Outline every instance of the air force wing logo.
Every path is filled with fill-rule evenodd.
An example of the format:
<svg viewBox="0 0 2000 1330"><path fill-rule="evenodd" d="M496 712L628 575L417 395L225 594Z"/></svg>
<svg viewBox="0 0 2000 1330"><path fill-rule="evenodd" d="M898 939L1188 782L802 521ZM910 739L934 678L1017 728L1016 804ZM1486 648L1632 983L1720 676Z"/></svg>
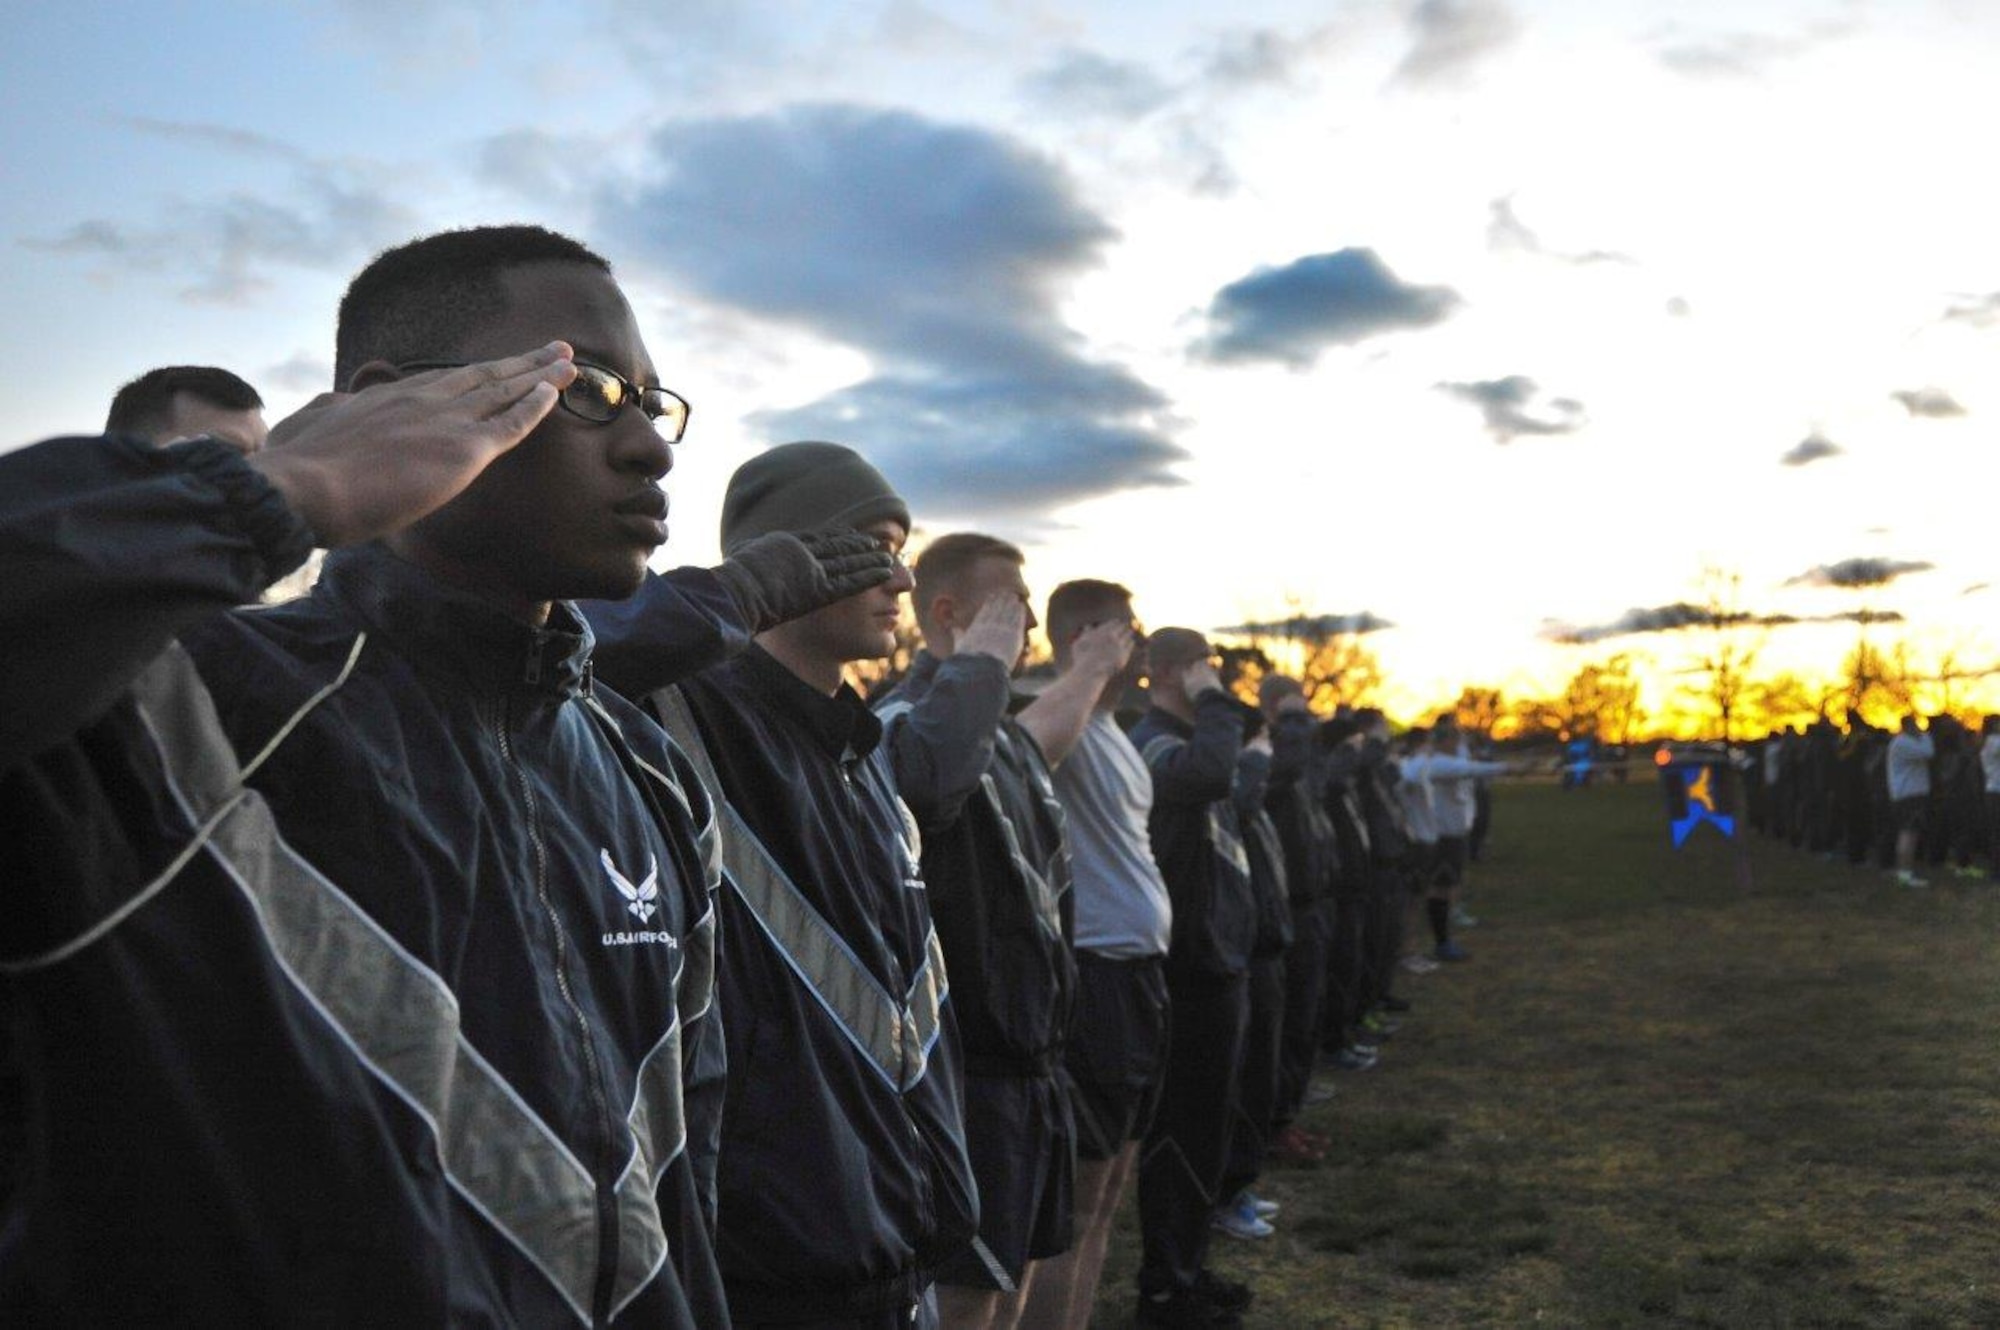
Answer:
<svg viewBox="0 0 2000 1330"><path fill-rule="evenodd" d="M600 861L610 880L611 884L625 900L627 910L642 924L649 923L656 910L655 902L659 896L657 858L649 856L649 872L642 882L635 885L619 872L607 850L600 850Z"/></svg>

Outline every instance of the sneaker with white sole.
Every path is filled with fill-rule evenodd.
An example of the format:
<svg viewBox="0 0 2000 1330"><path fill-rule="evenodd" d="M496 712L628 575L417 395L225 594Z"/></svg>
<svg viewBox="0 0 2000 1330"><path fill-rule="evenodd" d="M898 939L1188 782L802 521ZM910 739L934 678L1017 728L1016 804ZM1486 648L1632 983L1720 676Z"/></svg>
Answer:
<svg viewBox="0 0 2000 1330"><path fill-rule="evenodd" d="M1280 1203L1256 1195L1246 1190L1238 1194L1237 1203L1247 1205L1250 1212L1259 1218L1268 1220L1280 1212L1282 1207Z"/></svg>
<svg viewBox="0 0 2000 1330"><path fill-rule="evenodd" d="M1276 1231L1271 1224L1254 1212L1246 1196L1240 1195L1236 1200L1215 1210L1211 1221L1212 1227L1226 1236L1241 1240L1252 1241L1270 1237Z"/></svg>

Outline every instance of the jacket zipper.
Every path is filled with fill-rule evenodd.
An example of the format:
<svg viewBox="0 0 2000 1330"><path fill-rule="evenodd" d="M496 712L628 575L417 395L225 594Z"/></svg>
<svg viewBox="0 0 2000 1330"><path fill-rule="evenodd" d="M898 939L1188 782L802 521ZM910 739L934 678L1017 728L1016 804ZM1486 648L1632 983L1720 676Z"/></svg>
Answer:
<svg viewBox="0 0 2000 1330"><path fill-rule="evenodd" d="M526 807L527 830L534 858L536 895L548 919L554 938L554 973L559 994L573 1016L580 1034L591 1102L597 1114L598 1135L594 1181L598 1215L598 1254L591 1312L594 1327L608 1323L609 1303L615 1280L617 1256L616 1200L603 1180L609 1176L609 1147L614 1134L591 1023L574 996L569 977L567 933L549 895L547 879L547 853L540 826L539 807L526 773L517 760L510 737L511 703L503 692L497 730L502 756L515 777Z"/></svg>

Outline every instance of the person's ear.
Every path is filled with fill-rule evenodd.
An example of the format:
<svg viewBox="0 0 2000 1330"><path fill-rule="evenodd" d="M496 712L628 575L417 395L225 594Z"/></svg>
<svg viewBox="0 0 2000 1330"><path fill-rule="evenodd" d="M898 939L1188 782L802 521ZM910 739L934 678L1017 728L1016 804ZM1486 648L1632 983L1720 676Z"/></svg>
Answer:
<svg viewBox="0 0 2000 1330"><path fill-rule="evenodd" d="M339 385L337 390L352 393L362 391L367 388L400 380L404 375L394 364L386 360L377 359L366 362L356 368L345 385Z"/></svg>

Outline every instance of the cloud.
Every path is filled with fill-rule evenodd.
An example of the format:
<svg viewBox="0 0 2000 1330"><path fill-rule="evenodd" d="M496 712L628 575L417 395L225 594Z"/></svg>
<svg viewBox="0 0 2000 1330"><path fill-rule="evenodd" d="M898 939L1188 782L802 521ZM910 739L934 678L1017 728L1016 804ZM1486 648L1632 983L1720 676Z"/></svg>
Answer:
<svg viewBox="0 0 2000 1330"><path fill-rule="evenodd" d="M1142 118L1168 105L1177 95L1176 89L1140 63L1110 58L1092 51L1071 49L1059 55L1055 61L1022 80L1023 93L1033 104L1065 114L1128 121Z"/></svg>
<svg viewBox="0 0 2000 1330"><path fill-rule="evenodd" d="M1671 40L1657 49L1658 59L1669 68L1684 75L1712 78L1748 78L1762 76L1776 63L1801 53L1809 45L1799 40L1754 33L1739 32Z"/></svg>
<svg viewBox="0 0 2000 1330"><path fill-rule="evenodd" d="M1282 620L1248 622L1214 629L1215 634L1246 637L1269 637L1304 640L1346 635L1363 635L1393 628L1396 624L1365 610L1351 614L1296 615Z"/></svg>
<svg viewBox="0 0 2000 1330"><path fill-rule="evenodd" d="M1469 74L1477 63L1515 41L1522 31L1522 22L1509 6L1497 0L1417 0L1406 17L1413 43L1392 77L1392 82L1411 84L1439 84L1455 81Z"/></svg>
<svg viewBox="0 0 2000 1330"><path fill-rule="evenodd" d="M304 154L294 145L257 131L203 122L190 122L139 116L120 117L120 122L133 129L151 136L211 149L219 149L242 155L272 158L293 162L304 161Z"/></svg>
<svg viewBox="0 0 2000 1330"><path fill-rule="evenodd" d="M1535 403L1540 391L1534 380L1522 375L1511 375L1500 379L1466 382L1445 382L1435 385L1441 391L1477 405L1480 410L1486 427L1497 443L1505 444L1520 436L1554 436L1577 432L1588 422L1583 404L1572 397L1554 397Z"/></svg>
<svg viewBox="0 0 2000 1330"><path fill-rule="evenodd" d="M333 385L334 374L331 362L301 350L283 361L265 368L257 378L262 386L282 392L301 394L315 394L330 390Z"/></svg>
<svg viewBox="0 0 2000 1330"><path fill-rule="evenodd" d="M1778 461L1785 467L1802 467L1821 460L1841 455L1845 450L1815 431L1783 454Z"/></svg>
<svg viewBox="0 0 2000 1330"><path fill-rule="evenodd" d="M1059 302L1072 278L1096 264L1116 233L1082 203L1071 179L1057 164L1008 137L981 128L943 124L907 112L818 104L760 116L675 122L653 135L647 178L602 192L601 221L621 252L664 271L685 290L720 305L810 332L860 351L873 361L871 377L805 404L760 414L751 423L772 438L820 437L852 442L878 463L924 514L1041 517L1050 507L1136 487L1180 484L1172 469L1186 454L1165 434L1166 396L1122 365L1091 357L1059 316Z"/></svg>
<svg viewBox="0 0 2000 1330"><path fill-rule="evenodd" d="M155 223L89 218L54 236L21 240L30 249L97 260L110 267L134 273L163 273L188 282L178 294L189 303L244 304L271 286L270 270L278 266L342 272L378 249L407 237L417 228L416 215L376 185L366 165L319 161L280 141L253 132L212 125L135 118L126 123L139 132L238 153L270 157L288 165L294 177L282 203L272 201L278 191L239 191L216 199L171 201Z"/></svg>
<svg viewBox="0 0 2000 1330"><path fill-rule="evenodd" d="M1636 262L1631 256L1612 250L1561 251L1544 245L1537 234L1521 221L1513 206L1512 196L1504 196L1490 201L1487 240L1489 250L1502 253L1522 253L1579 266L1607 263L1632 264Z"/></svg>
<svg viewBox="0 0 2000 1330"><path fill-rule="evenodd" d="M1982 296L1959 296L1953 305L1948 308L1942 317L1943 321L1962 322L1978 328L1986 328L2000 322L2000 291Z"/></svg>
<svg viewBox="0 0 2000 1330"><path fill-rule="evenodd" d="M1859 24L1849 17L1816 21L1794 32L1777 34L1746 31L1719 33L1692 33L1670 26L1653 40L1656 57L1669 69L1689 77L1715 79L1763 78L1781 63L1801 57L1820 46L1859 31Z"/></svg>
<svg viewBox="0 0 2000 1330"><path fill-rule="evenodd" d="M1937 387L1926 387L1921 389L1896 391L1890 395L1904 407L1911 417L1941 419L1964 416L1968 411L1947 392Z"/></svg>
<svg viewBox="0 0 2000 1330"><path fill-rule="evenodd" d="M1852 558L1819 566L1786 580L1785 586L1803 585L1854 589L1881 586L1904 576L1931 570L1936 566L1930 562L1897 560L1871 556Z"/></svg>
<svg viewBox="0 0 2000 1330"><path fill-rule="evenodd" d="M1676 296L1669 299L1666 303L1665 309L1670 316L1676 318L1688 318L1692 313L1692 308L1690 304L1685 298Z"/></svg>
<svg viewBox="0 0 2000 1330"><path fill-rule="evenodd" d="M1609 623L1580 626L1557 620L1545 620L1539 633L1542 639L1564 645L1586 645L1618 637L1682 631L1697 628L1775 628L1809 624L1850 623L1864 624L1902 622L1904 617L1896 611L1860 610L1813 616L1800 616L1782 613L1720 612L1684 601L1656 607L1634 607Z"/></svg>
<svg viewBox="0 0 2000 1330"><path fill-rule="evenodd" d="M1195 355L1221 363L1264 360L1299 369L1309 367L1324 349L1361 341L1386 332L1427 327L1446 319L1463 301L1448 287L1411 285L1398 279L1371 248L1348 248L1333 252L1306 256L1282 267L1262 267L1218 290L1206 313L1210 330L1193 348Z"/></svg>
<svg viewBox="0 0 2000 1330"><path fill-rule="evenodd" d="M1968 586L1959 594L1963 597L1968 597L1989 591L1993 585L1988 582L1980 582Z"/></svg>

